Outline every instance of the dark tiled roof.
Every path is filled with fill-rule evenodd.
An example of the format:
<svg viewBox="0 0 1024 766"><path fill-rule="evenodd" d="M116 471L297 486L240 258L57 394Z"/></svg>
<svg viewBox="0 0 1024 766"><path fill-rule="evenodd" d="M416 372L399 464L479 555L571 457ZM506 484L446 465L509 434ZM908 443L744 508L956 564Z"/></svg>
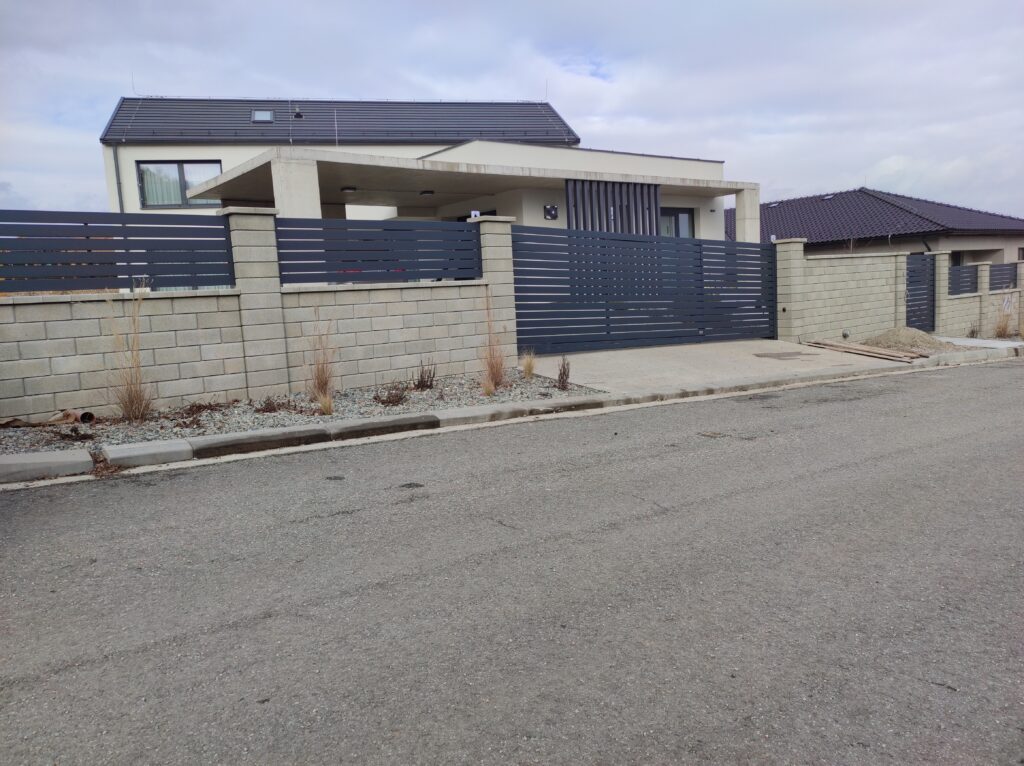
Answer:
<svg viewBox="0 0 1024 766"><path fill-rule="evenodd" d="M805 237L810 244L940 233L983 233L1024 232L1024 219L991 213L864 188L767 203L760 205L762 241L768 242L773 234L776 238ZM735 239L735 211L726 210L726 235L728 239Z"/></svg>
<svg viewBox="0 0 1024 766"><path fill-rule="evenodd" d="M100 140L103 144L202 143L310 144L361 143L453 143L471 140L488 140L576 146L580 138L547 102L505 102L499 103L453 102L339 101L222 99L121 98ZM273 110L273 123L253 123L252 110ZM298 109L302 119L293 116Z"/></svg>

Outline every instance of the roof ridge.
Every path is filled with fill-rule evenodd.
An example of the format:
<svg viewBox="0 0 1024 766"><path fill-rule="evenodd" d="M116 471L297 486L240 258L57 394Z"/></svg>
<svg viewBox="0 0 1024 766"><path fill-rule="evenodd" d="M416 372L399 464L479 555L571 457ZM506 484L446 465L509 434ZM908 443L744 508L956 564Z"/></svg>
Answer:
<svg viewBox="0 0 1024 766"><path fill-rule="evenodd" d="M292 98L285 96L246 96L242 97L162 96L147 95L145 96L121 96L121 100L148 101L207 101L256 102L275 101L337 103L364 104L463 104L520 105L545 105L552 108L550 102L525 99L521 100L425 99L388 99L314 98L310 97Z"/></svg>
<svg viewBox="0 0 1024 766"><path fill-rule="evenodd" d="M866 187L861 187L857 190L865 193L884 203L900 209L942 228L949 228L948 224L934 219L928 216L911 206L899 204L899 203L887 197L892 196L902 196L900 195L890 195L889 193L878 190L873 190ZM928 200L919 200L926 202Z"/></svg>
<svg viewBox="0 0 1024 766"><path fill-rule="evenodd" d="M824 192L777 200L766 201L761 203L763 205L772 205L810 199L827 197L859 191L860 189L855 188L853 189L848 189L832 192Z"/></svg>

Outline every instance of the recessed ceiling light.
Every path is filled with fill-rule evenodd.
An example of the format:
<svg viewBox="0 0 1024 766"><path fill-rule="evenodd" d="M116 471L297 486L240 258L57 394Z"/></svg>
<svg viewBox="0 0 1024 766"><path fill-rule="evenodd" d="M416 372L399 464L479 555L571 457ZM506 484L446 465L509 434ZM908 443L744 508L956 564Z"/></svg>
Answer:
<svg viewBox="0 0 1024 766"><path fill-rule="evenodd" d="M353 193L357 191L357 187L351 186L340 187L340 191L344 193Z"/></svg>
<svg viewBox="0 0 1024 766"><path fill-rule="evenodd" d="M421 196L431 196L435 193L434 192L433 190L423 190L419 192L420 197Z"/></svg>

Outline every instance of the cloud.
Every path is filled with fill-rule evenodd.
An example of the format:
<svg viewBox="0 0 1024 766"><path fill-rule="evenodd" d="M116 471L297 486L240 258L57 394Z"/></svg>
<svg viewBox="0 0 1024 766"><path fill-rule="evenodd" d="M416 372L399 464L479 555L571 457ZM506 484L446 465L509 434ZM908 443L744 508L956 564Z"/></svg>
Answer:
<svg viewBox="0 0 1024 766"><path fill-rule="evenodd" d="M869 185L1024 217L1024 5L1017 0L931 1L725 0L700 6L636 0L612 13L592 1L518 2L513 13L455 3L344 3L297 0L281 6L235 1L90 5L70 0L37 0L0 9L0 63L5 73L0 173L32 207L107 205L98 137L119 96L132 95L506 100L548 98L580 134L586 146L725 160L727 178L761 182L764 200Z"/></svg>

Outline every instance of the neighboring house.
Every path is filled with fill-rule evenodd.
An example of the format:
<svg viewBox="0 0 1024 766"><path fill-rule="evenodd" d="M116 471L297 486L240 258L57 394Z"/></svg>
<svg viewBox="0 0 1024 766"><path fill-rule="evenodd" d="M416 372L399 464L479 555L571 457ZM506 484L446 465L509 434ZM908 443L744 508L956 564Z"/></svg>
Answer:
<svg viewBox="0 0 1024 766"><path fill-rule="evenodd" d="M221 205L274 206L284 217L463 219L475 213L514 216L519 224L724 240L725 199L733 196L740 215L738 230L741 241L759 241L758 184L724 180L723 162L578 148L579 137L549 104L533 102L501 103L122 98L102 135L111 210L129 212L212 212Z"/></svg>
<svg viewBox="0 0 1024 766"><path fill-rule="evenodd" d="M805 251L811 254L828 254L905 251L913 252L951 251L951 265L968 265L979 262L1008 263L1024 259L1024 219L864 188L766 203L761 205L761 235L763 241L796 237L806 238ZM727 237L732 240L735 236L733 211L727 211L726 223Z"/></svg>

